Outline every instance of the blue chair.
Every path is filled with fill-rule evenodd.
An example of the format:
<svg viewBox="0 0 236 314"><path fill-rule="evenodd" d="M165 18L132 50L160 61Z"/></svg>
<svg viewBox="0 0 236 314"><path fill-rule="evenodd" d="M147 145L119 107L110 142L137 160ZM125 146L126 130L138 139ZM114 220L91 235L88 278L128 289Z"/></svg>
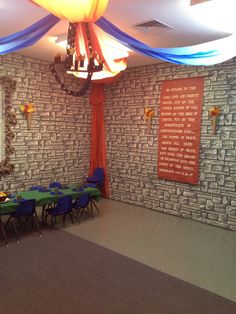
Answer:
<svg viewBox="0 0 236 314"><path fill-rule="evenodd" d="M93 206L94 206L98 213L99 215L100 213L100 211L98 207L94 201L94 200L93 196L90 196L89 194L90 213L91 211L92 217L93 215ZM89 183L87 184L86 184L78 190L83 191L87 192L86 191L86 190L83 189L91 187L94 188L98 187L95 184Z"/></svg>
<svg viewBox="0 0 236 314"><path fill-rule="evenodd" d="M73 205L74 210L78 221L78 223L83 214L84 214L85 210L89 210L90 211L92 216L93 216L92 207L90 208L89 209L90 199L89 193L84 193L77 199L75 201Z"/></svg>
<svg viewBox="0 0 236 314"><path fill-rule="evenodd" d="M96 186L97 188L102 189L104 184L105 174L103 168L99 167L95 168L95 169L92 175L93 176L88 177L86 180L87 184L92 184Z"/></svg>
<svg viewBox="0 0 236 314"><path fill-rule="evenodd" d="M33 222L35 222L37 228L39 233L40 237L42 236L40 229L36 211L36 208L35 199L30 199L28 200L22 200L19 204L17 208L15 213L10 214L10 216L6 223L5 228L11 220L12 219L15 232L17 239L18 244L19 242L19 237L17 229L17 223L22 222L20 221L24 220L24 226L25 226L27 221L31 218L32 228L33 226Z"/></svg>
<svg viewBox="0 0 236 314"><path fill-rule="evenodd" d="M66 195L59 198L57 203L56 203L55 207L45 209L46 213L44 223L46 223L47 218L50 214L51 218L51 226L53 230L56 223L56 217L59 216L63 216L63 222L65 222L65 219L67 214L69 215L71 219L73 224L74 224L73 214L72 213L73 207L72 200L72 196L68 195Z"/></svg>

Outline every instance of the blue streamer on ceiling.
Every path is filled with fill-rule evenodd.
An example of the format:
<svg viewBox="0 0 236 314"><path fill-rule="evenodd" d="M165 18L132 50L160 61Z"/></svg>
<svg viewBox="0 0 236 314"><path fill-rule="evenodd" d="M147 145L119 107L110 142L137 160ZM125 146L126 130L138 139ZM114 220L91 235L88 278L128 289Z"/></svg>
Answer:
<svg viewBox="0 0 236 314"><path fill-rule="evenodd" d="M172 48L153 48L134 38L122 31L102 16L96 23L101 29L130 49L146 56L159 59L177 64L200 66L202 65L207 66L223 62L228 60L236 56L236 36L232 35L222 39L216 40L201 44L192 46ZM5 37L0 38L0 54L4 54L17 51L18 50L32 45L45 35L54 25L60 21L60 19L51 14L50 14L23 30Z"/></svg>

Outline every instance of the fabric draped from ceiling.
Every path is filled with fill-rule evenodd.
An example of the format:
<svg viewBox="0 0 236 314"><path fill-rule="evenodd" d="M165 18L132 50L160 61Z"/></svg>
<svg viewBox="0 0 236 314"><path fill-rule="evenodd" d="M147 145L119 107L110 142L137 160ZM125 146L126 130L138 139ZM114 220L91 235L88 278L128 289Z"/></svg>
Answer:
<svg viewBox="0 0 236 314"><path fill-rule="evenodd" d="M117 27L104 18L103 17L95 22L96 25L123 45L134 51L136 51L150 57L157 58L171 63L199 66L203 65L206 66L220 63L230 59L236 55L236 35L232 35L225 38L220 39L197 45L184 47L172 48L152 48L145 44L139 41L118 29ZM47 33L59 20L59 19L51 14L50 14L24 30L8 36L0 38L0 54L3 54L16 51L18 50L32 45Z"/></svg>
<svg viewBox="0 0 236 314"><path fill-rule="evenodd" d="M109 189L107 173L106 150L106 139L105 135L104 114L104 104L105 100L104 89L104 84L93 84L91 90L90 99L90 103L92 107L92 122L91 143L91 147L90 170L90 176L94 172L95 168L100 167L104 169L105 175L104 187L103 196L105 197L109 197Z"/></svg>
<svg viewBox="0 0 236 314"><path fill-rule="evenodd" d="M20 49L31 46L32 45L42 38L52 27L60 21L60 19L55 16L51 14L50 14L23 30L13 34L4 37L0 37L0 55L3 54L14 52Z"/></svg>
<svg viewBox="0 0 236 314"><path fill-rule="evenodd" d="M65 0L28 0L31 2L45 9L49 12L61 19L65 19L73 23L76 22L93 22L99 19L103 14L107 6L109 0Z"/></svg>
<svg viewBox="0 0 236 314"><path fill-rule="evenodd" d="M215 64L223 62L228 60L235 56L236 56L236 49L233 48L236 47L236 35L232 35L225 38L220 39L197 45L175 48L153 48L139 41L125 33L118 28L106 19L103 17L94 23L98 26L113 37L132 50L145 55L151 57L178 64L190 65L195 66L206 66Z"/></svg>

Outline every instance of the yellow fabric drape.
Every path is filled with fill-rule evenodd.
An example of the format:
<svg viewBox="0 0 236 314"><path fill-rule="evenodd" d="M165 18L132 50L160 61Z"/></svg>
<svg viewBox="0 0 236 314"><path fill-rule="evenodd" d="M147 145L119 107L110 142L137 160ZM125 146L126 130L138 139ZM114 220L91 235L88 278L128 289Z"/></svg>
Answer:
<svg viewBox="0 0 236 314"><path fill-rule="evenodd" d="M110 0L28 0L40 6L59 18L61 19L65 19L71 22L94 22L100 18L103 15L109 1Z"/></svg>

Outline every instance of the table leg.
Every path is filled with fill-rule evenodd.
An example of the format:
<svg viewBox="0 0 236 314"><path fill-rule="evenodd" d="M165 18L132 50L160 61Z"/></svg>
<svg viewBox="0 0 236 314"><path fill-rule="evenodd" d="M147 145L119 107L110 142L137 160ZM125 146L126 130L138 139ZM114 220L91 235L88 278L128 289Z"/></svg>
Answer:
<svg viewBox="0 0 236 314"><path fill-rule="evenodd" d="M42 205L42 214L41 221L42 219L41 224L44 225L45 221L44 223L45 217L45 211L46 205Z"/></svg>
<svg viewBox="0 0 236 314"><path fill-rule="evenodd" d="M1 219L1 215L0 218L0 226L2 230L3 235L5 239L6 246L8 247L8 241L6 235L5 229L3 223Z"/></svg>

